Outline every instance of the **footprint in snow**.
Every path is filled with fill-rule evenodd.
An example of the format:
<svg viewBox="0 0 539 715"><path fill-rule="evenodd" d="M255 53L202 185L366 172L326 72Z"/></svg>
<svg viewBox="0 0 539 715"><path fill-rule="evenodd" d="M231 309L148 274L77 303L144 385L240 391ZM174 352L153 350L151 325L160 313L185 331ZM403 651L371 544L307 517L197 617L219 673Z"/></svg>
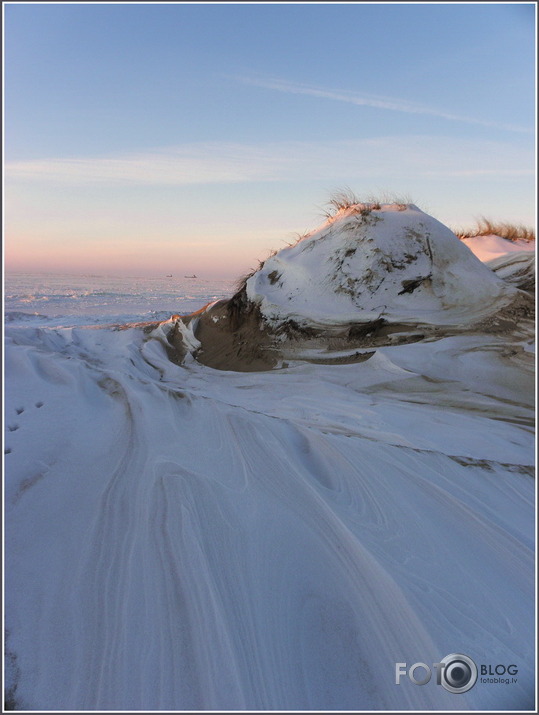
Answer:
<svg viewBox="0 0 539 715"><path fill-rule="evenodd" d="M7 426L10 432L13 432L19 429L19 425L17 424L12 424Z"/></svg>
<svg viewBox="0 0 539 715"><path fill-rule="evenodd" d="M19 407L17 408L16 409L16 413L19 415L23 413L24 411L24 407Z"/></svg>
<svg viewBox="0 0 539 715"><path fill-rule="evenodd" d="M41 401L39 401L35 403L35 406L36 408L40 408L45 404Z"/></svg>
<svg viewBox="0 0 539 715"><path fill-rule="evenodd" d="M11 453L12 452L11 448L8 447L4 449L4 454L6 455Z"/></svg>

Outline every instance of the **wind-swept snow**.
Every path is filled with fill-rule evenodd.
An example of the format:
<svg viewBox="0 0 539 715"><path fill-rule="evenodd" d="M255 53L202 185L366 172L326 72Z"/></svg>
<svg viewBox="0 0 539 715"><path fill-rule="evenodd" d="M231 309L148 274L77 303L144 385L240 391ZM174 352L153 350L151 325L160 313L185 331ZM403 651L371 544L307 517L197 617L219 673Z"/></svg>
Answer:
<svg viewBox="0 0 539 715"><path fill-rule="evenodd" d="M535 249L536 244L535 240L519 240L511 241L495 235L482 235L462 239L463 243L483 262L503 280L523 290L534 291L535 287L535 266L536 262Z"/></svg>
<svg viewBox="0 0 539 715"><path fill-rule="evenodd" d="M11 708L35 710L517 710L534 708L534 340L530 297L486 267L445 228L412 206L405 209L346 215L268 261L247 283L247 294L268 322L261 326L242 302L216 303L190 320L175 318L156 326L110 329L6 327L6 412L5 459L6 563L5 567L7 695ZM435 663L456 651L480 664L515 664L516 682L494 684L479 681L468 693L455 695L436 684L395 683L395 663ZM326 340L307 332L303 343L277 329L292 320L319 327L361 323L383 314L389 320L408 322L408 333L383 334L368 350L357 346L369 336ZM198 360L217 338L224 340L230 365L256 371L214 370ZM277 356L271 364L248 343L260 334ZM412 321L433 326L431 333L414 331ZM513 299L522 309L508 313Z"/></svg>
<svg viewBox="0 0 539 715"><path fill-rule="evenodd" d="M7 341L6 532L6 619L10 693L20 709L98 709L516 709L530 705L533 687L533 455L532 362L528 342L467 337L383 348L363 364L331 366L296 363L286 369L262 373L218 372L194 362L182 367L169 361L162 339L135 331L12 329ZM468 694L456 696L437 686L394 685L395 662L435 662L457 650L481 662L518 664L518 683L502 687L478 683Z"/></svg>
<svg viewBox="0 0 539 715"><path fill-rule="evenodd" d="M500 277L508 283L515 285L521 289L533 291L535 287L535 265L536 261L534 253L528 251L524 252L510 252L490 260L485 264Z"/></svg>

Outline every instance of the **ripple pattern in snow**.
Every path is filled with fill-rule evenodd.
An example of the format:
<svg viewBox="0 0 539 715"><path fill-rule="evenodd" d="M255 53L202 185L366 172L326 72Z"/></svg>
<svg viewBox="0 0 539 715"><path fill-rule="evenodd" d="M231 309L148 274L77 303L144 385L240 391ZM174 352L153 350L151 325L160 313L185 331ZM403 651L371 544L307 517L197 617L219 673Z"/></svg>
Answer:
<svg viewBox="0 0 539 715"><path fill-rule="evenodd" d="M264 374L216 371L192 361L180 366L170 362L158 332L8 327L6 347L6 614L9 693L19 708L53 710L221 710L525 709L533 705L533 545L534 513L533 362L528 344L466 336L380 349L364 364L334 366L299 363ZM395 686L395 662L435 662L451 652L463 652L478 662L517 663L518 683L503 688L479 683L465 695L454 695L431 683L421 688L408 681Z"/></svg>

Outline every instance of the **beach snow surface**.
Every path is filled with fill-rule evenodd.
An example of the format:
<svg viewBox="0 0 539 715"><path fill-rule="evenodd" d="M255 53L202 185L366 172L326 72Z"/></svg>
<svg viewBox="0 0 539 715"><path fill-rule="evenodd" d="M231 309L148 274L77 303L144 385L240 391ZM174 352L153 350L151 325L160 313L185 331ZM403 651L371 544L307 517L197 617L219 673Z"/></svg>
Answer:
<svg viewBox="0 0 539 715"><path fill-rule="evenodd" d="M194 337L182 361L171 361L167 335L175 320L150 328L8 326L6 330L5 539L6 691L11 710L518 710L534 708L534 330L473 331L378 347L361 363L327 364L301 358L282 361L271 371L216 370L197 361ZM433 665L453 652L471 657L480 671L477 683L466 693L454 694L436 683L435 670L429 682L418 686L406 674L396 684L396 663ZM478 260L485 281L478 294L508 295L499 278L492 283ZM512 667L513 676L483 677L483 668ZM274 299L264 304L275 316L280 303Z"/></svg>

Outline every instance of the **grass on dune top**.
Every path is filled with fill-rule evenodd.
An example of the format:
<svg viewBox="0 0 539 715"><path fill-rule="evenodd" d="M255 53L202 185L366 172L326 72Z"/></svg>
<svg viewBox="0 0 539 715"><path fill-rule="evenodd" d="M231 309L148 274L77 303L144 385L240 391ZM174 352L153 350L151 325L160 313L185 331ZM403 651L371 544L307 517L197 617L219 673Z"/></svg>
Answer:
<svg viewBox="0 0 539 715"><path fill-rule="evenodd" d="M322 212L323 218L330 221L336 219L341 212L346 211L352 208L358 213L365 214L378 210L385 204L394 204L402 211L409 205L413 203L409 196L386 195L382 196L370 196L363 199L354 193L349 187L345 188L332 193ZM527 226L505 222L497 222L482 216L473 228L451 228L454 234L460 239L494 235L513 242L520 241L531 242L535 240L535 230ZM278 252L274 249L265 259L257 261L258 265L247 273L239 278L236 283L236 295L244 292L247 280L262 268L266 260ZM286 241L288 246L292 246L299 241L312 235L313 231L307 231L295 234L295 240L291 242Z"/></svg>
<svg viewBox="0 0 539 715"><path fill-rule="evenodd" d="M530 242L535 240L535 233L534 229L520 224L516 224L501 222L496 222L482 216L477 222L476 227L471 229L452 229L459 239L470 238L480 236L494 235L513 242L520 241Z"/></svg>

